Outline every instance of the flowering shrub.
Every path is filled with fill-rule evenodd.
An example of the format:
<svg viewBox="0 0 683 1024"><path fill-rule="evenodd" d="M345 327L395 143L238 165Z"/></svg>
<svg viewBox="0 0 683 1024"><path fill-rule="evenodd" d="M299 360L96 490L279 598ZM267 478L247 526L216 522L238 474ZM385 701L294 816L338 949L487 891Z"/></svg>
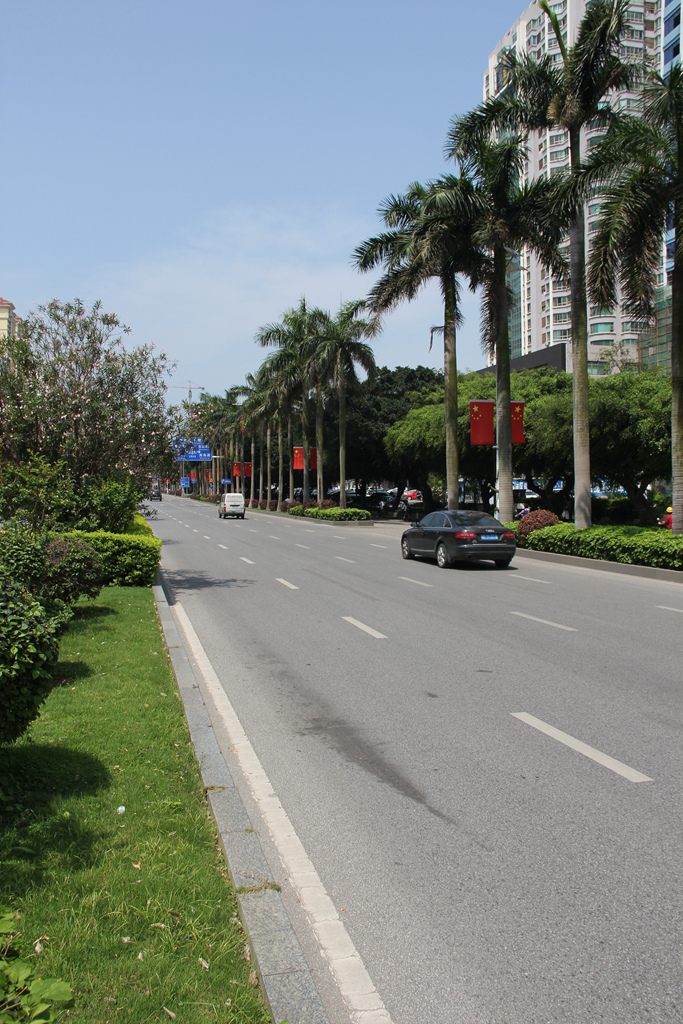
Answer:
<svg viewBox="0 0 683 1024"><path fill-rule="evenodd" d="M276 500L271 500L267 502L267 510L273 512L278 511L279 502Z"/></svg>
<svg viewBox="0 0 683 1024"><path fill-rule="evenodd" d="M262 510L266 510L268 505L268 503L265 499L258 501L258 508Z"/></svg>
<svg viewBox="0 0 683 1024"><path fill-rule="evenodd" d="M329 499L324 499L323 501L319 502L318 507L323 510L331 508L336 507L336 503Z"/></svg>
<svg viewBox="0 0 683 1024"><path fill-rule="evenodd" d="M304 512L308 509L313 508L318 508L318 502L312 499L307 501L303 504L303 508Z"/></svg>
<svg viewBox="0 0 683 1024"><path fill-rule="evenodd" d="M526 539L531 532L555 525L559 522L558 516L547 510L539 509L529 513L520 520L517 527L516 534L517 543L521 546L525 546Z"/></svg>

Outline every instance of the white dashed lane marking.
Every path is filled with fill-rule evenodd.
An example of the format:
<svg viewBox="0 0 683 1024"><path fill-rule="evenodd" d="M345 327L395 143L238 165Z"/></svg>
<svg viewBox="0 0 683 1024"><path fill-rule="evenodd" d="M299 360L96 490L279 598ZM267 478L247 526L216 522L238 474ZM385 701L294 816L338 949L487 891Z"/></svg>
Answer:
<svg viewBox="0 0 683 1024"><path fill-rule="evenodd" d="M251 565L256 564L248 558L241 556L240 555L240 559L244 562Z"/></svg>
<svg viewBox="0 0 683 1024"><path fill-rule="evenodd" d="M298 590L299 588L293 584L282 578L276 578L276 581L279 582L286 587L293 590Z"/></svg>
<svg viewBox="0 0 683 1024"><path fill-rule="evenodd" d="M534 578L522 576L515 574L511 577L514 579L529 581L543 584L548 585L552 585L550 581L546 581Z"/></svg>
<svg viewBox="0 0 683 1024"><path fill-rule="evenodd" d="M387 546L374 543L371 543L370 547L371 546L378 548L385 549L386 551L387 547Z"/></svg>
<svg viewBox="0 0 683 1024"><path fill-rule="evenodd" d="M510 611L510 614L543 624L566 631L578 631L577 629L548 620L540 618L516 611Z"/></svg>
<svg viewBox="0 0 683 1024"><path fill-rule="evenodd" d="M296 546L302 548L309 550L310 550L310 548L309 546L297 543Z"/></svg>
<svg viewBox="0 0 683 1024"><path fill-rule="evenodd" d="M218 544L219 548L220 548L224 550L228 550L228 549L225 545L221 544Z"/></svg>
<svg viewBox="0 0 683 1024"><path fill-rule="evenodd" d="M510 713L515 717L543 733L600 764L634 783L647 782L653 782L651 778L604 753L561 731L527 713Z"/></svg>
<svg viewBox="0 0 683 1024"><path fill-rule="evenodd" d="M380 639L387 639L388 637L369 626L352 617L343 616L343 620L351 624L375 638Z"/></svg>
<svg viewBox="0 0 683 1024"><path fill-rule="evenodd" d="M667 606L655 606L661 610L665 610L681 614L683 614L683 609L675 608Z"/></svg>
<svg viewBox="0 0 683 1024"><path fill-rule="evenodd" d="M273 535L269 535L270 539L275 539L279 540L280 538L280 537Z"/></svg>
<svg viewBox="0 0 683 1024"><path fill-rule="evenodd" d="M433 585L421 581L406 577L399 576L398 578L402 580L416 584L425 587L431 588Z"/></svg>
<svg viewBox="0 0 683 1024"><path fill-rule="evenodd" d="M335 556L336 559L339 560L352 564L356 564L355 561L341 556Z"/></svg>

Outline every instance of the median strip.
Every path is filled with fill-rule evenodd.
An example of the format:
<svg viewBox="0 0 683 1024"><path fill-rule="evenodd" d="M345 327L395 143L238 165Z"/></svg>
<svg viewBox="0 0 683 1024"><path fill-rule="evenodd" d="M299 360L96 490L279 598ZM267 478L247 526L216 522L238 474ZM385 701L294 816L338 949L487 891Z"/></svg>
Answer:
<svg viewBox="0 0 683 1024"><path fill-rule="evenodd" d="M577 629L553 622L554 621L547 620L516 611L510 611L510 614L543 624L566 631L578 631Z"/></svg>
<svg viewBox="0 0 683 1024"><path fill-rule="evenodd" d="M589 758L634 783L653 782L651 778L604 753L561 731L527 713L510 713L515 717L552 738Z"/></svg>
<svg viewBox="0 0 683 1024"><path fill-rule="evenodd" d="M387 639L388 637L352 617L343 616L343 620L348 622L363 631L375 638L380 639Z"/></svg>

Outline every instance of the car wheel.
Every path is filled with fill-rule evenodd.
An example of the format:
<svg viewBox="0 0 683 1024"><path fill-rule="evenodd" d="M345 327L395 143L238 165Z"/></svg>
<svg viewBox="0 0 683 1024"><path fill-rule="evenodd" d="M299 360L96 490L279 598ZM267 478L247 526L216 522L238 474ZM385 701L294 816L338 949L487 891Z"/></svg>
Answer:
<svg viewBox="0 0 683 1024"><path fill-rule="evenodd" d="M441 541L437 547L436 553L437 563L440 568L446 568L450 565L450 560L445 546Z"/></svg>
<svg viewBox="0 0 683 1024"><path fill-rule="evenodd" d="M495 566L502 569L506 568L510 565L512 558L507 558L505 559L495 559Z"/></svg>
<svg viewBox="0 0 683 1024"><path fill-rule="evenodd" d="M243 521L245 517L244 513L240 516L240 517Z"/></svg>
<svg viewBox="0 0 683 1024"><path fill-rule="evenodd" d="M407 538L403 538L401 546L402 554L403 559L412 559L414 556L411 550L409 542Z"/></svg>

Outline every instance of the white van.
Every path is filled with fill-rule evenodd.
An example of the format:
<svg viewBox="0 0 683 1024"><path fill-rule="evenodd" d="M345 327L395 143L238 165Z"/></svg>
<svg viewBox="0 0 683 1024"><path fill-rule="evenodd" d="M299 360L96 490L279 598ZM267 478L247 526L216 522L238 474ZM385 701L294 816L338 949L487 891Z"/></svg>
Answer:
<svg viewBox="0 0 683 1024"><path fill-rule="evenodd" d="M245 506L244 495L241 493L224 493L220 498L218 513L220 518L227 518L232 516L244 519L245 515Z"/></svg>

